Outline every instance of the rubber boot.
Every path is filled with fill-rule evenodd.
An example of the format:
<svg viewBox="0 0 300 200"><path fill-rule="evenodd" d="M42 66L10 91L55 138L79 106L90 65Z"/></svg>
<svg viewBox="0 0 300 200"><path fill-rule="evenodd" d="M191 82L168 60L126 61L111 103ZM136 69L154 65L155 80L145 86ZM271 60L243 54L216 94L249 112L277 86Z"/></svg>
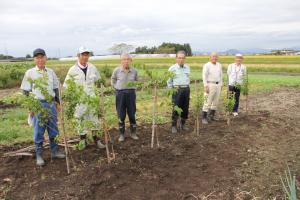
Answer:
<svg viewBox="0 0 300 200"><path fill-rule="evenodd" d="M181 119L181 123L180 121L181 125L181 129L184 131L189 131L189 129L185 124L186 120L185 119Z"/></svg>
<svg viewBox="0 0 300 200"><path fill-rule="evenodd" d="M135 124L131 124L130 127L130 137L134 140L138 140L139 139L136 132L136 125Z"/></svg>
<svg viewBox="0 0 300 200"><path fill-rule="evenodd" d="M208 112L203 111L202 114L202 124L208 124L207 113Z"/></svg>
<svg viewBox="0 0 300 200"><path fill-rule="evenodd" d="M125 126L122 122L122 124L119 124L119 135L120 133L118 141L120 142L124 142L125 140Z"/></svg>
<svg viewBox="0 0 300 200"><path fill-rule="evenodd" d="M36 156L36 164L39 166L44 166L45 164L45 162L42 157L43 145L43 143L37 143L35 144Z"/></svg>
<svg viewBox="0 0 300 200"><path fill-rule="evenodd" d="M96 135L93 135L93 139L97 147L97 148L102 149L106 148L106 147Z"/></svg>
<svg viewBox="0 0 300 200"><path fill-rule="evenodd" d="M55 158L62 159L66 157L67 156L63 153L58 151L58 145L56 141L55 142L55 138L50 138L50 143L51 155L51 159L57 159Z"/></svg>

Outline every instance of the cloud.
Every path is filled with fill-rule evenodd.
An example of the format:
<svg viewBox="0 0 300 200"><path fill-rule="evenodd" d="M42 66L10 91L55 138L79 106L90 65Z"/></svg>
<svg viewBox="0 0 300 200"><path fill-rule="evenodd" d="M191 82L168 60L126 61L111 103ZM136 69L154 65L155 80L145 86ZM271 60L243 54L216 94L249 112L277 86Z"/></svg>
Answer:
<svg viewBox="0 0 300 200"><path fill-rule="evenodd" d="M78 46L85 45L94 50L96 54L107 53L108 48L115 43L123 42L135 45L157 45L165 41L171 42L190 43L194 50L222 50L232 48L242 49L251 48L278 48L300 46L300 2L292 0L281 1L277 0L263 0L259 1L239 0L224 1L220 0L205 1L189 0L176 2L168 0L163 1L155 0L150 1L134 0L123 1L119 0L112 1L108 0L92 0L84 1L74 0L46 1L28 0L24 1L10 0L2 0L0 8L0 53L7 51L12 55L21 56L31 53L34 48L39 47L45 48L50 56L60 56L74 55Z"/></svg>

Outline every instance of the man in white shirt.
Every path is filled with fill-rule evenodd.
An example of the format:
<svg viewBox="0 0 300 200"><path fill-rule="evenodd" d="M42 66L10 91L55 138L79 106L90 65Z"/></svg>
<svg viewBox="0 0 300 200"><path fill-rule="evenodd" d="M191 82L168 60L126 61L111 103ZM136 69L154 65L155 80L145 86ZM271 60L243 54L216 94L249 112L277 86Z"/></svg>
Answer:
<svg viewBox="0 0 300 200"><path fill-rule="evenodd" d="M30 92L34 95L34 98L38 99L42 106L49 111L46 122L43 122L42 118L41 113L36 113L30 112L30 116L33 120L34 136L33 135L35 145L36 157L36 162L38 166L43 166L45 162L42 157L43 148L44 136L46 129L48 133L51 151L51 158L65 158L65 154L58 152L58 145L55 139L59 133L57 125L57 114L60 110L59 92L58 91L59 85L59 81L55 73L52 69L45 67L47 59L46 52L42 49L36 49L33 53L33 58L36 66L26 71L25 75L22 81L21 88L26 96L28 96ZM46 87L48 95L50 99L46 98L46 94L44 93L42 94L41 88L38 88L35 83L30 80L36 81L40 80L47 81Z"/></svg>
<svg viewBox="0 0 300 200"><path fill-rule="evenodd" d="M92 64L88 62L90 55L91 51L85 47L80 47L78 51L78 61L70 68L68 72L64 84L65 89L68 87L67 82L72 76L76 84L83 87L84 92L88 95L95 96L95 92L96 82L100 79L100 75L98 69ZM88 106L84 104L77 104L75 110L74 117L77 119L79 124L81 124L81 120L88 121L93 124L92 131L92 135L97 147L102 149L106 146L101 142L99 137L97 136L97 132L99 132L99 121L98 116L94 112L90 111L88 114L86 111ZM82 146L84 149L87 144L86 137L89 127L79 126L78 125L77 130L80 136L81 141L83 144Z"/></svg>
<svg viewBox="0 0 300 200"><path fill-rule="evenodd" d="M242 64L243 59L243 55L241 54L236 54L235 57L235 63L230 64L228 67L227 72L229 85L228 86L232 96L233 95L234 95L235 101L233 109L233 114L234 116L238 116L238 111L240 95L240 90L247 72L246 70L246 66Z"/></svg>
<svg viewBox="0 0 300 200"><path fill-rule="evenodd" d="M222 80L222 67L220 63L216 61L218 61L218 54L214 52L210 54L210 62L206 63L203 67L203 73L202 73L205 92L205 100L202 111L202 123L204 124L208 124L208 118L213 121L215 120L215 114L218 106L220 94L221 94Z"/></svg>

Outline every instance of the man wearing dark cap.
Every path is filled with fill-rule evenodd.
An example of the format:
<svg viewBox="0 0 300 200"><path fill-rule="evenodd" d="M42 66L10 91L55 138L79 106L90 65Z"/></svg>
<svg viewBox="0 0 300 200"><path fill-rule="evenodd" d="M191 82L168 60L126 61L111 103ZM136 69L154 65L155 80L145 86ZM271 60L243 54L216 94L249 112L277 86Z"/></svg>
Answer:
<svg viewBox="0 0 300 200"><path fill-rule="evenodd" d="M59 81L54 71L50 69L45 66L47 59L46 52L42 49L36 49L33 53L33 58L36 66L26 71L25 75L22 82L21 87L24 93L27 97L31 92L34 98L38 99L42 106L50 111L46 122L41 121L41 113L34 113L30 111L30 116L33 120L34 135L33 137L35 145L36 155L36 162L38 166L44 166L45 162L42 157L44 137L45 130L47 130L49 138L51 151L51 158L65 158L65 154L58 152L58 145L55 139L59 133L57 125L57 113L60 109L59 103ZM42 92L33 82L36 80L42 80L40 79L46 80L47 84L45 88L51 98L52 98L50 102L42 93Z"/></svg>

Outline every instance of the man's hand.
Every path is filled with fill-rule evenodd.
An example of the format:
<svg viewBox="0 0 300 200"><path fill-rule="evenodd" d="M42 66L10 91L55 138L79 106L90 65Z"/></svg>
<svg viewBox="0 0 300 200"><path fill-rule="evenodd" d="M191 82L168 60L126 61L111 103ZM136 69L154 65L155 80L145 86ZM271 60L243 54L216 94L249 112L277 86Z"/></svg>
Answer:
<svg viewBox="0 0 300 200"><path fill-rule="evenodd" d="M205 87L205 93L209 94L209 89L208 85L206 86Z"/></svg>
<svg viewBox="0 0 300 200"><path fill-rule="evenodd" d="M32 118L34 115L34 113L33 112L29 112L29 116Z"/></svg>
<svg viewBox="0 0 300 200"><path fill-rule="evenodd" d="M56 103L56 111L59 112L61 111L61 107L60 104Z"/></svg>

